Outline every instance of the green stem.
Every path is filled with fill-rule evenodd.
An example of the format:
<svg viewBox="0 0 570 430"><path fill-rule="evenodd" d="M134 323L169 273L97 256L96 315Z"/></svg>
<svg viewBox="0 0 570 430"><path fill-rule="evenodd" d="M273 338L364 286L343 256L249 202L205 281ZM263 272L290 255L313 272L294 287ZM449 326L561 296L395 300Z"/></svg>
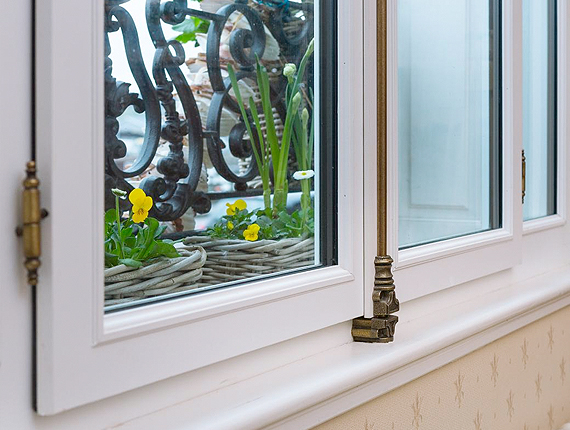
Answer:
<svg viewBox="0 0 570 430"><path fill-rule="evenodd" d="M297 71L297 75L293 84L292 85L291 91L287 100L288 105L292 99L297 91L303 79L306 66L308 62L309 58L314 52L314 39L312 39L309 44L304 54Z"/></svg>
<svg viewBox="0 0 570 430"><path fill-rule="evenodd" d="M277 186L274 190L273 209L273 216L276 218L280 210L285 210L286 206L287 197L287 193L284 188L277 188Z"/></svg>
<svg viewBox="0 0 570 430"><path fill-rule="evenodd" d="M266 157L260 155L255 144L254 136L241 94L236 75L230 63L228 66L228 72L234 93L245 125L250 139L251 145L258 168L261 177L268 176L268 171ZM263 153L264 151L265 145L261 131L257 112L255 105L250 100L250 110L254 119L257 118L256 128L260 139L260 148Z"/></svg>
<svg viewBox="0 0 570 430"><path fill-rule="evenodd" d="M308 139L307 162L308 169L311 169L312 165L312 161L314 148L314 135L315 121L314 110L313 113L310 118L311 122L309 135ZM310 87L309 90L310 100L312 104L313 98L313 93Z"/></svg>
<svg viewBox="0 0 570 430"><path fill-rule="evenodd" d="M308 156L309 148L308 136L307 125L307 120L302 120L302 130L301 134L302 134L301 140L300 151L300 157L299 164L300 170L308 170L312 167L308 162L309 154Z"/></svg>
<svg viewBox="0 0 570 430"><path fill-rule="evenodd" d="M118 244L120 256L121 260L122 259L124 258L123 243L121 231L122 231L121 225L120 214L119 201L119 197L115 195L116 213L116 219L117 223L118 235L119 239Z"/></svg>
<svg viewBox="0 0 570 430"><path fill-rule="evenodd" d="M280 151L280 156L277 165L275 163L275 158L273 158L274 163L275 181L275 188L285 188L285 183L287 180L287 164L289 153L290 144L293 119L294 114L296 113L299 107L301 99L300 95L298 94L293 97L291 103L287 108L286 118L283 131L282 140ZM286 195L285 200L286 202Z"/></svg>
<svg viewBox="0 0 570 430"><path fill-rule="evenodd" d="M271 190L268 184L266 188L265 184L264 183L263 189L263 193L264 205L265 209L267 209L271 208Z"/></svg>
<svg viewBox="0 0 570 430"><path fill-rule="evenodd" d="M265 147L266 143L263 135L262 128L258 113L253 98L250 98L250 109L258 135L261 148L261 166L259 168L263 186L264 200L265 209L271 209L271 203L270 196L271 192L269 176L269 153L270 149Z"/></svg>
<svg viewBox="0 0 570 430"><path fill-rule="evenodd" d="M301 199L300 204L301 202L302 218L302 230L304 233L308 220L309 210L311 205L310 194L310 179L304 179L300 181L301 183L301 188L302 192Z"/></svg>

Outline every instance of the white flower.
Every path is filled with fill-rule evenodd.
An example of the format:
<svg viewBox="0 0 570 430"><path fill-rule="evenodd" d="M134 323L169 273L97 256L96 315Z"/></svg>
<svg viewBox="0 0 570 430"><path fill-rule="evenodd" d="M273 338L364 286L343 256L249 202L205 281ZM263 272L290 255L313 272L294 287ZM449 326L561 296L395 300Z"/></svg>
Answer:
<svg viewBox="0 0 570 430"><path fill-rule="evenodd" d="M298 171L293 174L293 178L296 180L310 179L311 178L315 176L315 172L312 170L307 170L303 171Z"/></svg>

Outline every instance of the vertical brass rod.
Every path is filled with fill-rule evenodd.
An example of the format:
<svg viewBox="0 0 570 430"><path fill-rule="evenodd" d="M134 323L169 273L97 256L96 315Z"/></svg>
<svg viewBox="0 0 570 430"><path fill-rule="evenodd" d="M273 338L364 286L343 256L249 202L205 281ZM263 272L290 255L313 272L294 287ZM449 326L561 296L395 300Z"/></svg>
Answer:
<svg viewBox="0 0 570 430"><path fill-rule="evenodd" d="M388 254L387 245L387 136L387 0L377 0L377 92L378 96L377 107L377 125L378 171L377 204L378 218L377 216L378 255L382 256Z"/></svg>
<svg viewBox="0 0 570 430"><path fill-rule="evenodd" d="M372 318L359 317L353 320L352 329L353 339L358 342L383 343L388 343L394 340L395 327L399 319L395 314L399 309L399 302L396 296L395 286L392 271L393 259L388 255L387 238L387 170L388 166L387 159L387 36L387 0L377 0L377 143L377 255L374 260L375 273L373 295L372 293L373 314Z"/></svg>

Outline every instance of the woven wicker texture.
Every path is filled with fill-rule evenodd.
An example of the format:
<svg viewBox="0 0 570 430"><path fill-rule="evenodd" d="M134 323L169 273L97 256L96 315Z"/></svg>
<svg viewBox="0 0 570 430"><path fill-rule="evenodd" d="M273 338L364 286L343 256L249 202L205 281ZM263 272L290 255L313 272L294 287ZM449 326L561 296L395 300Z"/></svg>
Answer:
<svg viewBox="0 0 570 430"><path fill-rule="evenodd" d="M123 265L119 265L105 270L105 306L118 304L166 294L189 290L197 287L202 275L202 268L206 262L207 254L201 246L191 246L175 244L181 256L176 258L160 258L140 268L134 268Z"/></svg>
<svg viewBox="0 0 570 430"><path fill-rule="evenodd" d="M293 238L277 240L263 240L252 242L241 240L218 239L207 236L191 236L184 239L184 245L198 245L205 249L208 257L203 268L203 276L199 282L199 286L206 286L254 277L261 275L272 274L282 271L314 265L314 238Z"/></svg>

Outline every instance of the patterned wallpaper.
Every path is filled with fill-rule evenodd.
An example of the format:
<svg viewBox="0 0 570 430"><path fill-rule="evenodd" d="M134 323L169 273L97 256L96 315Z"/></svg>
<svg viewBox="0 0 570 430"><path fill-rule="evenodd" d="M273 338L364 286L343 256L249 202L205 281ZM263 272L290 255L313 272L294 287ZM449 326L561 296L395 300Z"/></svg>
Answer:
<svg viewBox="0 0 570 430"><path fill-rule="evenodd" d="M558 430L565 422L570 422L570 306L521 329L429 374L319 426L314 430Z"/></svg>

